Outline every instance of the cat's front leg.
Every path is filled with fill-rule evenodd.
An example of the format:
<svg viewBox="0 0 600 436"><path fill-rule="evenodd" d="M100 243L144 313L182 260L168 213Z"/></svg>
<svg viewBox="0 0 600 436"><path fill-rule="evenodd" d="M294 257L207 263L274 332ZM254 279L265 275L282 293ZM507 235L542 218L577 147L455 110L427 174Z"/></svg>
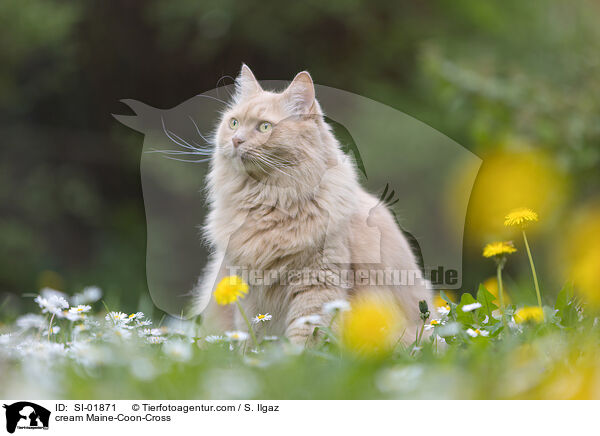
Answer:
<svg viewBox="0 0 600 436"><path fill-rule="evenodd" d="M297 289L292 291L292 296L286 321L286 327L285 335L292 343L302 345L313 345L316 339L313 335L315 327L321 327L328 326L331 320L332 314L325 313L323 309L324 304L336 300L347 299L347 291L339 287L320 284L302 289Z"/></svg>

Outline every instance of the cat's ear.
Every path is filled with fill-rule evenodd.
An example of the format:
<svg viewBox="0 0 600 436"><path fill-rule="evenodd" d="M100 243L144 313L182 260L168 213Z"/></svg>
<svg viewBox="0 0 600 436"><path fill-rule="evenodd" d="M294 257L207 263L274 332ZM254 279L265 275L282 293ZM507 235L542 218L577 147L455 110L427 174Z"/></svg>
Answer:
<svg viewBox="0 0 600 436"><path fill-rule="evenodd" d="M235 100L239 101L252 96L256 94L262 90L262 89L251 70L246 64L242 64L241 70L238 76L235 81Z"/></svg>
<svg viewBox="0 0 600 436"><path fill-rule="evenodd" d="M292 113L298 115L311 113L315 99L315 91L313 82L311 76L306 70L302 72L298 73L289 86L283 93L284 98L287 109Z"/></svg>

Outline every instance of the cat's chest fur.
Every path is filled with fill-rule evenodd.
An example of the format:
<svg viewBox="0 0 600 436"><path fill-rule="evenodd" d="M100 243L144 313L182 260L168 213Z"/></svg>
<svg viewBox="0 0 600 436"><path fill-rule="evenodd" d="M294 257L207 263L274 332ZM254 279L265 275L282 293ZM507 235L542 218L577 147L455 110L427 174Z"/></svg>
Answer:
<svg viewBox="0 0 600 436"><path fill-rule="evenodd" d="M214 212L222 217L217 221L225 224L215 233L218 239L217 243L224 251L226 262L232 266L261 270L281 270L293 268L301 269L309 263L309 259L316 256L323 246L327 229L328 214L321 209L317 200L311 199L299 204L293 204L284 209L270 205L257 205L246 208L236 208L234 203ZM226 215L236 218L226 220Z"/></svg>

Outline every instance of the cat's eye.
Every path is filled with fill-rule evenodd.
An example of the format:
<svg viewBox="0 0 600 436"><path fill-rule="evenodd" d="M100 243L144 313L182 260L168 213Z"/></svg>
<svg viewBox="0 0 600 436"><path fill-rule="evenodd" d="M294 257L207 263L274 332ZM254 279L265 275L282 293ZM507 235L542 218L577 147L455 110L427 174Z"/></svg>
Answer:
<svg viewBox="0 0 600 436"><path fill-rule="evenodd" d="M230 128L235 130L236 129L239 127L239 121L237 119L233 118L231 118L229 122L229 124Z"/></svg>
<svg viewBox="0 0 600 436"><path fill-rule="evenodd" d="M258 129L260 132L265 133L270 131L272 127L272 124L269 122L263 122L259 124Z"/></svg>

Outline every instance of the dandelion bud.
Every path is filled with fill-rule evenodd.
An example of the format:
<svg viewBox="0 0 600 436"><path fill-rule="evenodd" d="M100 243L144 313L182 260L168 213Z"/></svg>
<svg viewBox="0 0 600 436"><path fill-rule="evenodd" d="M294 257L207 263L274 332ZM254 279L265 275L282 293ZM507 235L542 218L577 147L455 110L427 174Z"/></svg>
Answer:
<svg viewBox="0 0 600 436"><path fill-rule="evenodd" d="M429 318L430 314L427 302L424 300L420 300L419 303L420 316L423 321L427 320Z"/></svg>

